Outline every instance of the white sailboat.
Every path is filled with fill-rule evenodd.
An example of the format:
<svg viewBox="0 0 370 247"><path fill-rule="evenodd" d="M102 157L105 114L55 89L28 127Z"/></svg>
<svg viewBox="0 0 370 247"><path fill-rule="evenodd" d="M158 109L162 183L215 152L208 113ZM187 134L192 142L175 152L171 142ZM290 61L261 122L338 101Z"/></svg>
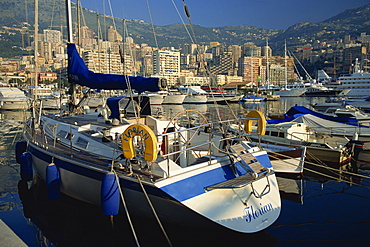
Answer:
<svg viewBox="0 0 370 247"><path fill-rule="evenodd" d="M151 115L148 98L144 97L119 96L107 99L107 110L92 113L80 114L69 112L62 114L35 115L26 123L24 136L25 141L17 144L17 157L20 161L22 179L32 178L32 169L45 181L50 198L58 198L60 192L89 203L102 206L105 214L116 215L121 210L142 215L158 215L157 219L169 221L200 228L209 223L216 224L237 232L251 233L263 230L275 222L279 215L281 204L278 186L273 168L266 151L258 147L252 147L244 137L226 135L225 129L217 127L231 122L240 123L241 119L230 119L213 122L195 110L181 111L170 119L156 118ZM139 92L149 91L153 92L160 91L163 84L158 78L150 78L97 74L87 70L73 43L68 43L68 49L70 82L95 88L127 90L127 85ZM103 80L105 84L97 84ZM67 5L70 11L70 1Z"/></svg>
<svg viewBox="0 0 370 247"><path fill-rule="evenodd" d="M207 103L207 92L200 88L202 87L199 86L180 86L182 87L178 87L178 89L181 93L186 95L186 96L183 102L185 104L203 104Z"/></svg>
<svg viewBox="0 0 370 247"><path fill-rule="evenodd" d="M285 42L284 56L284 60L285 66L284 64L285 70L285 83L281 88L280 90L276 91L275 90L275 94L280 96L281 97L297 97L301 96L306 92L306 88L302 87L301 85L293 84L288 84L287 79L287 62L286 57L287 59L287 53L286 44Z"/></svg>

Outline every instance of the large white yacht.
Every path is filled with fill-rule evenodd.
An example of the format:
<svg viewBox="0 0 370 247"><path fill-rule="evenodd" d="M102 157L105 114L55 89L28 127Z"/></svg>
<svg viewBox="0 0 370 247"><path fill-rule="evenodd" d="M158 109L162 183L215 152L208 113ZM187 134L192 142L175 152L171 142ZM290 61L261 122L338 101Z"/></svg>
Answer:
<svg viewBox="0 0 370 247"><path fill-rule="evenodd" d="M359 66L358 61L356 58L356 62L354 68L354 73L346 75L343 75L338 78L339 82L341 82L336 85L337 90L338 89L344 90L339 94L339 96L343 96L351 98L365 98L369 96L370 94L370 73L362 71Z"/></svg>

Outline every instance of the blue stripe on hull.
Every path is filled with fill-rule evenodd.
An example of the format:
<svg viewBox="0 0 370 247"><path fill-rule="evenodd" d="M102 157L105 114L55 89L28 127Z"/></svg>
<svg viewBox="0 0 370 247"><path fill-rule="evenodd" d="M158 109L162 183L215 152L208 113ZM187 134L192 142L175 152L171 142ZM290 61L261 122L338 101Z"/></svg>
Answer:
<svg viewBox="0 0 370 247"><path fill-rule="evenodd" d="M181 202L200 195L205 193L205 188L212 185L232 179L236 177L232 171L230 165L226 165L222 166L219 163L220 167L206 172L204 172L196 175L170 184L165 186L161 187L161 189L173 197L177 200ZM258 161L266 168L271 168L272 166L267 153L256 157ZM238 175L242 175L246 173L245 169L236 161L236 170Z"/></svg>
<svg viewBox="0 0 370 247"><path fill-rule="evenodd" d="M161 187L161 189L176 199L181 202L200 195L201 194L205 193L204 188L208 186L216 184L230 179L235 178L235 176L231 170L229 165L225 166L222 166L212 170L198 174L194 176L181 180L165 186Z"/></svg>
<svg viewBox="0 0 370 247"><path fill-rule="evenodd" d="M61 169L67 170L73 173L86 177L97 180L101 182L105 174L105 173L109 171L107 163L107 169L100 171L81 166L65 160L54 157L54 163ZM123 188L137 191L141 193L143 192L141 187L137 180L126 179L119 176L121 186ZM161 190L153 186L148 185L143 183L144 188L148 194L159 197L161 197L167 200L174 200L172 197L165 193ZM30 145L27 150L33 155L39 159L43 160L47 164L51 163L52 159L52 156L46 153L34 148ZM63 181L63 178L60 179Z"/></svg>
<svg viewBox="0 0 370 247"><path fill-rule="evenodd" d="M102 172L99 172L82 166L76 165L65 160L59 159L54 156L54 162L58 167L63 169L81 175L94 179L99 180L101 181L104 175ZM45 153L36 149L31 146L29 148L29 152L33 155L47 163L52 163L52 156Z"/></svg>
<svg viewBox="0 0 370 247"><path fill-rule="evenodd" d="M153 186L149 186L144 184L146 192L151 195L160 197L171 200L175 200L182 202L205 193L205 187L235 178L235 176L230 167L230 165L223 165L219 164L217 168L204 172L198 174L164 186L159 189ZM54 162L59 168L67 170L74 173L100 181L102 180L106 172L108 172L108 161L105 171L99 171L81 166L62 159L55 158ZM120 176L120 183L124 188L142 192L141 187L137 180L125 179ZM52 162L52 156L46 153L29 146L29 151L38 158L48 163ZM268 159L267 153L266 155L261 155L257 157L261 164L266 164L265 160ZM245 174L244 169L240 167L239 163L236 163L236 168L239 175ZM268 161L267 164L271 164Z"/></svg>
<svg viewBox="0 0 370 247"><path fill-rule="evenodd" d="M272 165L269 157L268 156L267 152L266 154L256 156L257 161L262 164L265 168L272 168Z"/></svg>

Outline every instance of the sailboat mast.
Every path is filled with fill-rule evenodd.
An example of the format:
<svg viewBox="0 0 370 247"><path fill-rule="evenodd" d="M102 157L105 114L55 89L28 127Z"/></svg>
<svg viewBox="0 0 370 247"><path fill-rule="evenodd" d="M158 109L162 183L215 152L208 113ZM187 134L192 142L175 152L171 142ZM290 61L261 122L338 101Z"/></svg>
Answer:
<svg viewBox="0 0 370 247"><path fill-rule="evenodd" d="M266 38L266 52L265 50L266 54L266 89L269 90L269 53L268 55L269 51L268 42L268 38Z"/></svg>
<svg viewBox="0 0 370 247"><path fill-rule="evenodd" d="M34 5L35 10L34 15L34 38L34 67L35 74L34 81L34 90L35 90L33 94L33 103L35 104L37 97L37 93L38 75L38 0L35 0ZM32 108L35 109L35 107Z"/></svg>
<svg viewBox="0 0 370 247"><path fill-rule="evenodd" d="M284 73L285 87L287 87L287 50L286 41L285 39L284 48Z"/></svg>
<svg viewBox="0 0 370 247"><path fill-rule="evenodd" d="M34 141L36 135L35 131L35 127L38 126L36 119L36 106L37 94L38 74L38 0L35 0L34 3L35 12L34 13L34 74L35 72L34 79L34 91L32 97L32 101L31 105L32 109L32 121L31 121L33 125L32 132L32 138Z"/></svg>
<svg viewBox="0 0 370 247"><path fill-rule="evenodd" d="M80 15L81 7L80 0L77 0L77 27L77 34L78 42L78 46L81 47L81 28Z"/></svg>
<svg viewBox="0 0 370 247"><path fill-rule="evenodd" d="M71 6L71 2L70 0L66 0L66 11L67 27L67 42L72 43L73 43L72 26L72 21Z"/></svg>
<svg viewBox="0 0 370 247"><path fill-rule="evenodd" d="M67 28L67 42L69 43L73 43L72 24L72 19L71 6L71 2L70 0L66 0L66 10ZM76 85L75 83L71 83L72 91L72 103L73 107L77 105L76 89ZM69 75L69 71L68 74ZM69 80L69 76L68 77ZM69 61L68 62L69 64Z"/></svg>

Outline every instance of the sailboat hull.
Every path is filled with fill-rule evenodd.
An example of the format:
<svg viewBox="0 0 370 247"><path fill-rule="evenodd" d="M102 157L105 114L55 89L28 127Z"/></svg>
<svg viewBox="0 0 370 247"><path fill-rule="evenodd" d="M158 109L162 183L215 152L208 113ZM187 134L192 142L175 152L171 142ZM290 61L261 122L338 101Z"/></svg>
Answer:
<svg viewBox="0 0 370 247"><path fill-rule="evenodd" d="M280 96L281 97L298 97L303 95L306 91L306 89L302 88L295 88L293 89L277 91L274 92L275 94Z"/></svg>
<svg viewBox="0 0 370 247"><path fill-rule="evenodd" d="M210 166L199 164L198 168L188 173L175 176L153 183L141 182L133 177L119 175L119 179L122 195L125 199L131 213L151 217L153 213L146 198L145 193L149 195L150 200L161 220L191 226L204 227L212 222L239 232L250 233L262 230L271 225L279 217L281 204L275 175L273 174L241 188L205 190L206 187L225 180L225 177L233 176L231 170L229 162L225 159ZM46 180L46 168L52 161L58 168L60 174L61 192L79 200L96 205L101 206L101 184L104 176L109 170L108 162L105 168L97 164L90 164L58 155L30 143L27 150L32 156L32 160L35 171L41 179ZM270 186L265 186L267 181Z"/></svg>

